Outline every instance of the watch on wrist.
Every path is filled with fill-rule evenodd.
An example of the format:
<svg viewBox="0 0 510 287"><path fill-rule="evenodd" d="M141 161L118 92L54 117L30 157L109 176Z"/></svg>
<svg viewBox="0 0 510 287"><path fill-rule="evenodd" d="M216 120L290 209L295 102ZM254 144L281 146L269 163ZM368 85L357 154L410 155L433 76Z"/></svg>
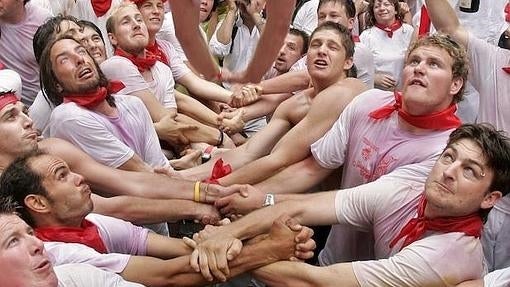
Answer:
<svg viewBox="0 0 510 287"><path fill-rule="evenodd" d="M262 206L264 207L269 206L273 206L275 203L275 198L274 194L269 193L265 195L265 197L264 202Z"/></svg>

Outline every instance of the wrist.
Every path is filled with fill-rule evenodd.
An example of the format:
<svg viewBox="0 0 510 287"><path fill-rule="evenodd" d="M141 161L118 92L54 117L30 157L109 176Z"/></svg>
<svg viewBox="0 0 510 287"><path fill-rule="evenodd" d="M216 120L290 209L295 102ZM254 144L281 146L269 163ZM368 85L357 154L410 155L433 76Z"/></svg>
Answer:
<svg viewBox="0 0 510 287"><path fill-rule="evenodd" d="M275 198L274 194L268 193L267 193L264 198L264 200L262 206L263 207L271 206L275 205Z"/></svg>

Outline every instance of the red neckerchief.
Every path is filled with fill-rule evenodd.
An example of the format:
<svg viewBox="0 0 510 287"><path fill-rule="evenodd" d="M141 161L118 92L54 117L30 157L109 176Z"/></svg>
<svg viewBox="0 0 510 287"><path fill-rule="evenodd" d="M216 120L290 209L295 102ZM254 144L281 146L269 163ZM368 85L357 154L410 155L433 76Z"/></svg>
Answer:
<svg viewBox="0 0 510 287"><path fill-rule="evenodd" d="M0 65L0 70L4 69L5 67L1 62Z"/></svg>
<svg viewBox="0 0 510 287"><path fill-rule="evenodd" d="M231 173L232 169L230 164L227 164L223 165L223 161L220 157L215 163L212 172L211 177L205 180L204 181L204 182L209 183L219 184L218 179L219 179Z"/></svg>
<svg viewBox="0 0 510 287"><path fill-rule="evenodd" d="M508 74L510 74L510 66L508 67L502 67L502 70Z"/></svg>
<svg viewBox="0 0 510 287"><path fill-rule="evenodd" d="M378 24L376 22L375 27L376 27L384 31L385 31L389 38L392 38L393 34L393 32L400 28L402 26L402 22L399 20L397 20L391 24L387 26Z"/></svg>
<svg viewBox="0 0 510 287"><path fill-rule="evenodd" d="M506 22L510 22L510 3L507 3L505 6L504 10L505 14L505 18Z"/></svg>
<svg viewBox="0 0 510 287"><path fill-rule="evenodd" d="M353 35L351 36L354 43L360 42L360 40L359 36Z"/></svg>
<svg viewBox="0 0 510 287"><path fill-rule="evenodd" d="M64 103L73 102L80 106L85 107L83 108L91 109L95 107L99 104L104 100L105 100L108 94L116 93L123 89L125 86L122 82L118 81L110 81L107 88L103 87L99 87L92 91L81 93L76 93L66 94L64 97Z"/></svg>
<svg viewBox="0 0 510 287"><path fill-rule="evenodd" d="M110 9L112 0L91 0L91 2L94 12L97 17L100 17L106 14L109 9Z"/></svg>
<svg viewBox="0 0 510 287"><path fill-rule="evenodd" d="M425 129L446 130L459 127L461 125L461 121L455 114L457 109L454 103L444 110L433 114L417 116L412 115L402 109L402 93L394 91L395 99L395 103L386 105L369 113L369 116L375 119L381 119L389 117L394 111L397 111L400 117L410 124L416 127Z"/></svg>
<svg viewBox="0 0 510 287"><path fill-rule="evenodd" d="M35 232L36 236L43 241L50 241L70 243L78 243L83 244L90 247L94 249L100 253L107 253L107 250L99 234L98 227L89 221L84 219L80 228L72 227L45 227L35 228Z"/></svg>
<svg viewBox="0 0 510 287"><path fill-rule="evenodd" d="M428 12L428 10L424 4L421 8L420 22L419 27L419 31L418 36L421 37L427 36L429 34L431 25L431 21Z"/></svg>
<svg viewBox="0 0 510 287"><path fill-rule="evenodd" d="M427 202L425 196L422 194L418 207L418 212L417 217L412 219L405 225L397 236L390 243L389 247L392 249L399 240L405 237L405 240L401 248L401 249L406 246L421 238L427 230L438 231L445 233L454 232L462 232L469 236L480 237L483 224L482 220L477 212L469 215L457 217L445 217L429 219L424 216L424 213Z"/></svg>
<svg viewBox="0 0 510 287"><path fill-rule="evenodd" d="M4 108L6 105L11 104L16 104L14 103L18 102L18 98L16 96L14 92L8 92L0 96L0 110Z"/></svg>
<svg viewBox="0 0 510 287"><path fill-rule="evenodd" d="M166 63L164 64L169 65L169 61L166 55L161 48L157 42L156 40L153 45L151 45L149 44L145 49L155 55L156 59L161 62Z"/></svg>
<svg viewBox="0 0 510 287"><path fill-rule="evenodd" d="M149 70L153 67L157 60L156 56L153 53L146 51L145 56L144 58L137 57L131 54L126 52L119 48L117 48L114 54L128 59L137 67L140 72L143 72Z"/></svg>

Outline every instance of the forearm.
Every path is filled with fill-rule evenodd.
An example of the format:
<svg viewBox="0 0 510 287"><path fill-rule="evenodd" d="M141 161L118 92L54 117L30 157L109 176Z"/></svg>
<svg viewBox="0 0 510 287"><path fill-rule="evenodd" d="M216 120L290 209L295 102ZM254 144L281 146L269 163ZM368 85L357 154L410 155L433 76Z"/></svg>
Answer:
<svg viewBox="0 0 510 287"><path fill-rule="evenodd" d="M224 20L221 25L218 29L216 33L216 37L218 41L219 42L225 45L229 44L233 39L231 39L233 27L234 27L236 18L237 16L237 9L229 9L226 15Z"/></svg>
<svg viewBox="0 0 510 287"><path fill-rule="evenodd" d="M231 100L232 92L223 88L218 85L211 82L205 80L199 77L192 73L190 73L181 79L180 78L179 83L183 85L194 95L202 99L226 103L228 104Z"/></svg>
<svg viewBox="0 0 510 287"><path fill-rule="evenodd" d="M306 159L292 165L273 176L255 185L255 187L261 190L268 190L268 192L277 193L301 193L306 192L325 178L333 170L326 169L319 166L311 156ZM283 181L286 184L282 184Z"/></svg>
<svg viewBox="0 0 510 287"><path fill-rule="evenodd" d="M256 270L252 273L255 277L270 286L318 286L322 287L333 286L359 287L359 284L355 276L350 263L345 263L324 267L313 266L302 262L291 262L281 261L279 262L265 266Z"/></svg>
<svg viewBox="0 0 510 287"><path fill-rule="evenodd" d="M141 99L148 111L150 115L153 122L157 122L161 120L163 117L169 113L169 111L165 108L163 106L149 90L143 90L145 91L140 91L132 93L132 95L137 97Z"/></svg>
<svg viewBox="0 0 510 287"><path fill-rule="evenodd" d="M282 166L279 160L271 157L271 155L267 155L244 166L230 174L220 179L219 183L224 186L228 186L234 184L254 184L266 179L280 170Z"/></svg>
<svg viewBox="0 0 510 287"><path fill-rule="evenodd" d="M218 145L220 137L220 131L216 128L204 124L186 115L182 114L178 114L176 121L196 126L198 128L195 130L189 130L184 132L185 136L193 143L199 143L203 142L212 145Z"/></svg>
<svg viewBox="0 0 510 287"><path fill-rule="evenodd" d="M198 203L188 200L156 199L128 196L116 196L108 198L97 197L93 198L94 206L94 212L97 213L122 219L138 225L159 223L162 222L172 222L185 219L197 219L200 215L199 211L204 204Z"/></svg>
<svg viewBox="0 0 510 287"><path fill-rule="evenodd" d="M195 68L208 79L214 79L219 73L219 69L210 54L205 40L201 37L198 25L199 25L199 3L196 1L171 0L172 9L179 12L177 13L173 13L173 18L175 26L176 35L185 52L186 56L194 67Z"/></svg>
<svg viewBox="0 0 510 287"><path fill-rule="evenodd" d="M306 69L301 71L292 71L288 72L276 77L260 82L264 94L290 93L308 88L310 82L310 78Z"/></svg>
<svg viewBox="0 0 510 287"><path fill-rule="evenodd" d="M279 0L279 4L271 3L267 4L268 19L266 25L270 29L265 29L261 36L253 57L251 58L258 60L255 62L252 60L246 69L247 73L245 78L246 82L257 83L266 72L273 62L283 43L283 41L288 31L289 23L290 25L293 9L290 8L295 6L295 0ZM269 7L273 5L283 5L287 6L277 10Z"/></svg>
<svg viewBox="0 0 510 287"><path fill-rule="evenodd" d="M177 91L175 95L176 99L179 113L185 114L186 115L212 127L219 127L218 115L213 111L195 99L187 95L185 95Z"/></svg>
<svg viewBox="0 0 510 287"><path fill-rule="evenodd" d="M254 119L271 114L275 111L279 104L289 98L292 94L287 93L283 94L265 94L261 96L259 101L244 107L243 108L245 112L243 116L243 121L248 121Z"/></svg>

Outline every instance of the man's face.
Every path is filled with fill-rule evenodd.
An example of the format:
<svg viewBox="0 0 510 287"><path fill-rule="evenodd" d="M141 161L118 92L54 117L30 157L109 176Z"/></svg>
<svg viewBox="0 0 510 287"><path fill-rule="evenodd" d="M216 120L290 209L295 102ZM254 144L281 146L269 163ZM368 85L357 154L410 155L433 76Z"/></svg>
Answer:
<svg viewBox="0 0 510 287"><path fill-rule="evenodd" d="M92 28L85 26L83 29L83 37L81 42L82 44L93 58L97 64L101 64L102 62L106 60L106 51L104 43L102 40L100 35Z"/></svg>
<svg viewBox="0 0 510 287"><path fill-rule="evenodd" d="M24 105L24 104L18 101L17 103L7 105L0 110L0 151L3 155L8 156L11 160L27 152L32 151L37 149L37 132L33 127L33 123L26 113L28 110Z"/></svg>
<svg viewBox="0 0 510 287"><path fill-rule="evenodd" d="M314 33L311 39L307 55L307 65L308 71L313 80L320 80L330 82L335 82L339 80L344 71L352 66L352 59L346 59L345 49L343 47L340 35L336 32L331 30L321 30L321 31Z"/></svg>
<svg viewBox="0 0 510 287"><path fill-rule="evenodd" d="M200 11L199 18L201 23L207 20L212 10L214 2L213 0L201 0L200 3Z"/></svg>
<svg viewBox="0 0 510 287"><path fill-rule="evenodd" d="M0 274L0 281L4 287L16 287L20 286L43 287L56 287L58 282L51 263L44 249L42 241L35 237L32 228L16 215L5 215L0 215L0 268L2 271Z"/></svg>
<svg viewBox="0 0 510 287"><path fill-rule="evenodd" d="M492 196L494 192L488 192L494 175L492 170L486 164L486 160L480 148L475 142L468 139L462 139L447 147L433 167L426 182L425 193L428 202L427 209L434 209L437 216L464 216L475 212L481 208L490 208L502 194L498 192L499 194L496 199Z"/></svg>
<svg viewBox="0 0 510 287"><path fill-rule="evenodd" d="M164 6L162 0L145 0L138 8L147 27L149 34L154 35L159 31L162 25L164 17Z"/></svg>
<svg viewBox="0 0 510 287"><path fill-rule="evenodd" d="M59 25L59 31L55 34L55 38L57 38L63 36L68 36L72 37L78 41L79 42L81 42L84 36L82 32L83 32L83 29L76 23L72 21L67 20L63 20Z"/></svg>
<svg viewBox="0 0 510 287"><path fill-rule="evenodd" d="M298 60L302 57L303 45L303 38L299 36L291 34L287 34L282 47L279 52L274 64L274 68L281 74L288 72L292 65Z"/></svg>
<svg viewBox="0 0 510 287"><path fill-rule="evenodd" d="M452 68L453 59L444 49L432 46L421 46L412 51L406 60L402 75L403 91L403 108L409 113L413 115L425 115L441 111L447 108L452 102L454 96L462 87L464 81L460 78L453 79Z"/></svg>
<svg viewBox="0 0 510 287"><path fill-rule="evenodd" d="M93 59L82 45L71 39L62 39L54 44L50 52L50 59L52 68L61 90L66 93L81 93L89 91L96 88L99 83L99 76L97 68Z"/></svg>
<svg viewBox="0 0 510 287"><path fill-rule="evenodd" d="M352 18L348 18L344 6L338 3L334 2L327 2L321 6L318 10L318 26L326 22L332 22L340 24L346 27L351 31L353 27L354 19Z"/></svg>
<svg viewBox="0 0 510 287"><path fill-rule="evenodd" d="M42 180L42 185L47 192L47 197L50 211L56 221L62 224L70 222L81 222L84 217L92 211L93 205L90 197L91 191L89 187L85 182L83 176L72 172L64 161L57 157L49 155L42 155L31 160L29 165L33 171L41 176Z"/></svg>
<svg viewBox="0 0 510 287"><path fill-rule="evenodd" d="M391 24L395 21L397 12L396 11L395 6L390 2L392 1L384 0L375 0L374 7L374 13L375 19L378 24L386 25L390 25Z"/></svg>
<svg viewBox="0 0 510 287"><path fill-rule="evenodd" d="M116 13L115 28L115 32L109 34L112 45L117 46L127 52L137 55L143 52L148 43L148 33L147 26L145 25L143 17L138 9L132 6L129 6L122 9Z"/></svg>

